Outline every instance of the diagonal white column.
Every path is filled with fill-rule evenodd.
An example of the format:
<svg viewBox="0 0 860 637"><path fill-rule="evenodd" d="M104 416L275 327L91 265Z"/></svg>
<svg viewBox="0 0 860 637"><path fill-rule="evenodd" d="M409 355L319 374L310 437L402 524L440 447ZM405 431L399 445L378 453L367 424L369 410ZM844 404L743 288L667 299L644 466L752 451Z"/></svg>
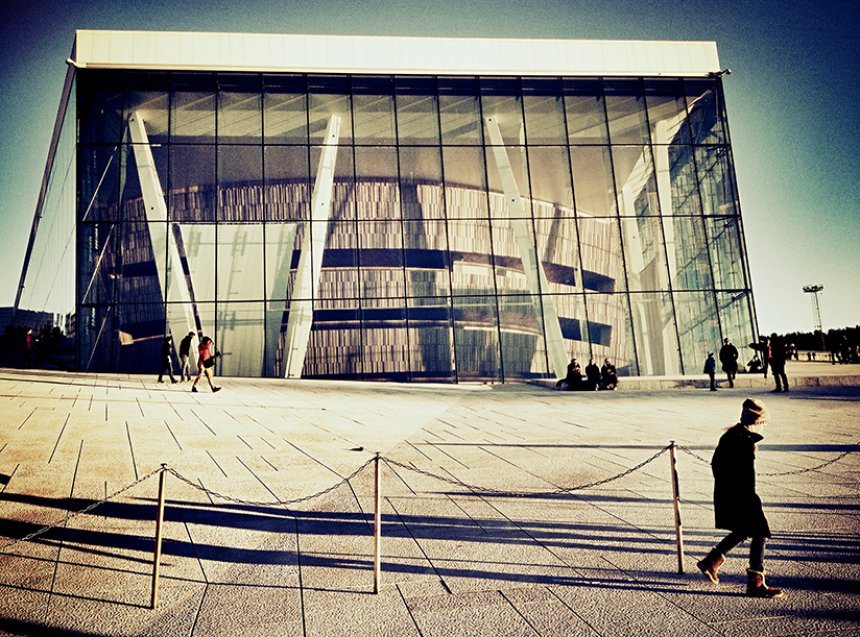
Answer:
<svg viewBox="0 0 860 637"><path fill-rule="evenodd" d="M129 131L143 197L145 212L152 248L160 285L167 288L166 304L167 327L176 340L191 331L196 331L190 292L182 268L178 248L174 242L169 240L166 203L153 158L143 119L134 111L128 118ZM162 263L159 255L166 255L166 260Z"/></svg>
<svg viewBox="0 0 860 637"><path fill-rule="evenodd" d="M549 288L544 269L541 262L537 257L534 233L515 179L513 172L497 121L492 117L487 117L486 121L496 165L506 199L512 227L522 260L524 271L533 300L537 316L544 318L544 326L551 370L558 377L564 377L566 373L568 358L554 301L551 296L544 294Z"/></svg>
<svg viewBox="0 0 860 637"><path fill-rule="evenodd" d="M266 259L268 264L266 270L271 275L267 299L283 299L289 284L290 270L298 225L294 223L269 223L266 227ZM266 317L265 359L267 368L263 375L269 375L274 368L274 364L276 360L282 324L282 317L285 306L284 302L273 301L269 303L275 315Z"/></svg>
<svg viewBox="0 0 860 637"><path fill-rule="evenodd" d="M313 317L313 298L317 294L321 272L322 259L328 230L333 192L333 183L341 118L333 114L329 119L312 195L310 224L306 222L305 243L301 252L290 301L288 323L284 346L285 378L299 378L304 364Z"/></svg>

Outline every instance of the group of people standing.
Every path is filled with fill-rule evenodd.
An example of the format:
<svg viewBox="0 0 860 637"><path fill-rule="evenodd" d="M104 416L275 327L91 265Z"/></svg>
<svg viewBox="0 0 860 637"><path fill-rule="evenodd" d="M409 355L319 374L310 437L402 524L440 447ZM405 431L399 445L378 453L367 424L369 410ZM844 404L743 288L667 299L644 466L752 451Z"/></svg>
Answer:
<svg viewBox="0 0 860 637"><path fill-rule="evenodd" d="M159 384L164 382L163 377L166 372L172 383L191 381L191 368L192 364L191 355L192 344L195 336L195 331L190 331L180 342L179 348L180 370L180 378L178 382L173 374L173 362L174 346L172 336L168 335L164 337L161 348L161 367L158 379ZM198 345L197 374L192 384L191 390L194 394L198 392L197 386L201 378L205 375L212 392L219 392L222 387L214 385L213 376L215 362L220 353L216 348L213 340L205 335L200 338Z"/></svg>
<svg viewBox="0 0 860 637"><path fill-rule="evenodd" d="M618 384L618 375L615 367L607 357L599 368L591 356L584 372L576 358L572 358L567 367L567 375L556 383L556 388L561 390L578 391L616 390Z"/></svg>
<svg viewBox="0 0 860 637"><path fill-rule="evenodd" d="M789 392L788 380L785 371L785 366L789 356L789 344L776 333L772 333L770 337L760 336L758 343L750 343L749 347L755 351L754 357L744 369L750 373L762 373L767 378L769 368L775 381L775 388L773 392ZM729 387L733 389L736 376L741 366L739 362L739 351L729 338L725 337L718 354L721 367L727 378ZM717 391L716 382L716 362L714 351L709 351L702 372L710 377L710 391Z"/></svg>

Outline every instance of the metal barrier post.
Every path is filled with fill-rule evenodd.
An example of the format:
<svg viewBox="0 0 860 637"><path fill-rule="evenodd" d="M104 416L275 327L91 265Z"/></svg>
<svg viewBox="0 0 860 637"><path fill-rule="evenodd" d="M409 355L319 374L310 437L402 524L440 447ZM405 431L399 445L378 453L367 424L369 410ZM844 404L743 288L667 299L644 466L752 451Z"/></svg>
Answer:
<svg viewBox="0 0 860 637"><path fill-rule="evenodd" d="M673 495L673 500L675 523L676 542L678 566L678 570L679 574L683 574L683 540L681 518L679 500L679 486L675 455L675 441L670 441L669 450L670 454L671 476Z"/></svg>
<svg viewBox="0 0 860 637"><path fill-rule="evenodd" d="M378 594L380 587L381 565L381 476L380 455L377 451L375 458L375 489L374 532L374 594Z"/></svg>
<svg viewBox="0 0 860 637"><path fill-rule="evenodd" d="M151 609L157 608L158 602L158 596L160 565L162 550L162 531L165 503L165 484L166 464L161 464L162 468L159 478L159 487L156 523L155 546L152 579Z"/></svg>

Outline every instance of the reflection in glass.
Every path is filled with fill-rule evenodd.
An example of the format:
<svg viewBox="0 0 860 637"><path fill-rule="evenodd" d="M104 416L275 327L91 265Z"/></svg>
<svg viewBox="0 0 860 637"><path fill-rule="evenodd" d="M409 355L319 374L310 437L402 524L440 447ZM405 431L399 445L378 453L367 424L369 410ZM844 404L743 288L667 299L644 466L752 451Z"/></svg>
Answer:
<svg viewBox="0 0 860 637"><path fill-rule="evenodd" d="M607 357L616 367L619 375L637 375L641 372L636 361L633 336L633 327L631 322L627 294L586 294L585 298L588 317L587 326L588 338L591 344L592 354L600 366Z"/></svg>
<svg viewBox="0 0 860 637"><path fill-rule="evenodd" d="M176 143L205 143L214 141L216 129L216 101L214 76L207 76L205 81L198 77L174 80L173 91L171 98L171 142Z"/></svg>
<svg viewBox="0 0 860 637"><path fill-rule="evenodd" d="M263 162L265 175L265 188L264 195L266 219L270 221L295 220L308 220L311 201L311 186L309 182L309 165L308 148L304 146L265 146Z"/></svg>
<svg viewBox="0 0 860 637"><path fill-rule="evenodd" d="M435 80L431 78L397 78L396 104L398 141L402 145L436 145L440 144L439 127L438 100L436 96Z"/></svg>
<svg viewBox="0 0 860 637"><path fill-rule="evenodd" d="M678 329L684 363L684 374L701 374L708 351L718 352L721 343L719 323L715 310L714 293L710 292L690 293L684 292L674 294L674 300ZM734 341L736 335L731 335Z"/></svg>
<svg viewBox="0 0 860 637"><path fill-rule="evenodd" d="M266 143L295 144L308 144L308 116L306 86L306 79L302 76L264 76L263 109L264 135Z"/></svg>
<svg viewBox="0 0 860 637"><path fill-rule="evenodd" d="M504 375L506 379L523 379L546 375L548 366L543 321L543 304L539 297L527 295L505 295L498 296L499 320L502 360L504 364Z"/></svg>
<svg viewBox="0 0 860 637"><path fill-rule="evenodd" d="M260 146L223 146L218 146L218 180L219 184L218 217L220 221L261 221L264 217L266 199L263 185L262 150Z"/></svg>
<svg viewBox="0 0 860 637"><path fill-rule="evenodd" d="M260 78L254 75L246 77L219 77L218 109L218 139L219 143L261 144L262 135L262 97L260 91Z"/></svg>
<svg viewBox="0 0 860 637"><path fill-rule="evenodd" d="M355 136L355 143L365 145L393 145L396 141L394 118L394 106L393 83L390 78L382 78L354 76L353 81L353 105Z"/></svg>
<svg viewBox="0 0 860 637"><path fill-rule="evenodd" d="M477 84L475 78L439 78L438 82L439 98L439 111L442 143L448 145L465 145L480 144L482 140L481 132L483 128L480 118L480 108L478 99Z"/></svg>
<svg viewBox="0 0 860 637"><path fill-rule="evenodd" d="M645 109L645 103L641 85L638 80L614 80L605 82L605 101L611 144L648 144L650 138Z"/></svg>
<svg viewBox="0 0 860 637"><path fill-rule="evenodd" d="M215 221L216 200L214 187L216 167L215 145L197 146L171 145L169 214L171 219L184 222L199 221Z"/></svg>
<svg viewBox="0 0 860 637"><path fill-rule="evenodd" d="M674 375L680 373L680 362L678 342L672 299L669 293L639 293L630 293L630 300L633 329L635 333L640 374L649 375Z"/></svg>
<svg viewBox="0 0 860 637"><path fill-rule="evenodd" d="M453 297L455 351L456 367L459 380L502 381L502 375L499 346L498 318L496 300L493 296L457 296Z"/></svg>
<svg viewBox="0 0 860 637"><path fill-rule="evenodd" d="M609 147L587 147L577 146L570 148L570 152L577 214L593 216L610 216L616 214L617 204Z"/></svg>

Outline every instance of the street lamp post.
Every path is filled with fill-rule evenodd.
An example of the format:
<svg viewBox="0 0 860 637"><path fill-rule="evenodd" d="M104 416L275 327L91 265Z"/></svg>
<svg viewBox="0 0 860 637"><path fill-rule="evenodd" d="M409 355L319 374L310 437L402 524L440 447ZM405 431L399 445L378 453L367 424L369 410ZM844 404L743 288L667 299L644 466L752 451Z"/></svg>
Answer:
<svg viewBox="0 0 860 637"><path fill-rule="evenodd" d="M814 285L808 285L803 287L803 292L806 293L812 294L815 329L820 334L822 352L827 350L823 331L819 299L819 293L824 289L824 285L816 284Z"/></svg>

